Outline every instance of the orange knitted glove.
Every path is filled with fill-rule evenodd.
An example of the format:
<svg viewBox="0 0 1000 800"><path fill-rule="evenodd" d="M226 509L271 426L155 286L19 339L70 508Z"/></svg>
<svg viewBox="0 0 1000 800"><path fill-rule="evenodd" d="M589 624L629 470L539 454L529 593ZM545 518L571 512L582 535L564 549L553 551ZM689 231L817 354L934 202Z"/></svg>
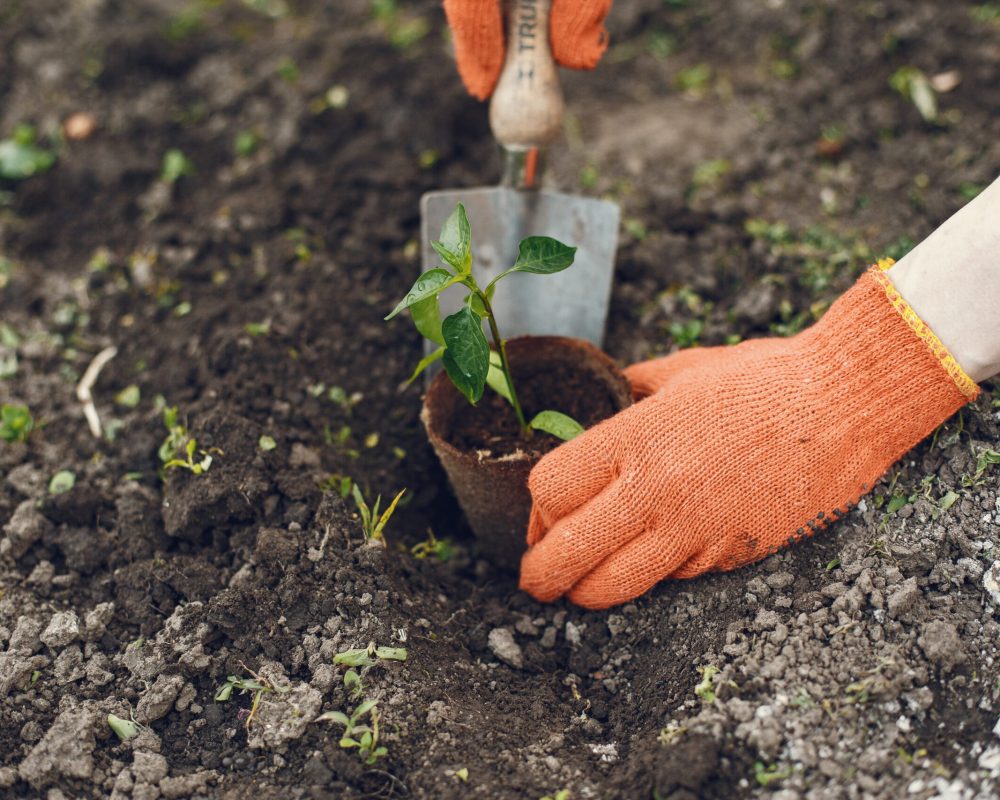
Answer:
<svg viewBox="0 0 1000 800"><path fill-rule="evenodd" d="M457 65L461 77L469 93L482 101L491 94L499 77L504 58L504 30L500 0L444 0L444 9L454 35ZM613 0L553 0L550 15L550 41L555 60L563 66L578 69L593 69L608 46L608 36L603 24Z"/></svg>
<svg viewBox="0 0 1000 800"><path fill-rule="evenodd" d="M781 546L811 534L843 515L896 460L978 393L978 388L895 290L882 269L873 266L814 326L791 338L753 340L729 347L687 350L673 356L636 365L627 372L640 402L545 456L530 474L529 486L534 500L520 587L541 601L551 601L565 594L576 604L601 609L638 597L663 578L689 578L711 570L729 570L767 556Z"/></svg>

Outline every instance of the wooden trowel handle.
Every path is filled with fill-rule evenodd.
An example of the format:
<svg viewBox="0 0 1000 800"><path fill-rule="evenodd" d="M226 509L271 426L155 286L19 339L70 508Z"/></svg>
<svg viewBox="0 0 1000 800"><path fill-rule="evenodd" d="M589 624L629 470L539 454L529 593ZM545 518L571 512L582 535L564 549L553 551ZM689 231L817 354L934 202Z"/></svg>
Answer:
<svg viewBox="0 0 1000 800"><path fill-rule="evenodd" d="M506 22L506 60L490 104L490 122L495 138L506 150L530 150L546 145L559 133L564 107L564 101L549 41L549 24L550 0L505 0Z"/></svg>

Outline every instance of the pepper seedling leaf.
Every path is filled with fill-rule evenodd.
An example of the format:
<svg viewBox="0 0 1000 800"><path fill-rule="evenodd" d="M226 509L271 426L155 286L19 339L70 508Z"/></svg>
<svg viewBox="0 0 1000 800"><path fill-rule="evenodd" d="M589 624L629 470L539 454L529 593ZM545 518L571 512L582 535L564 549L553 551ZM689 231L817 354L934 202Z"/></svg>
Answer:
<svg viewBox="0 0 1000 800"><path fill-rule="evenodd" d="M460 202L441 228L440 240L430 243L435 251L461 275L470 274L472 261L471 248L471 227L464 207Z"/></svg>
<svg viewBox="0 0 1000 800"><path fill-rule="evenodd" d="M442 358L446 371L456 387L474 404L482 397L489 368L489 347L482 330L482 321L470 308L464 307L443 321L442 329L447 348Z"/></svg>
<svg viewBox="0 0 1000 800"><path fill-rule="evenodd" d="M487 377L487 384L496 392L513 405L509 387L502 369L501 360L498 352L490 350L490 362Z"/></svg>
<svg viewBox="0 0 1000 800"><path fill-rule="evenodd" d="M459 279L444 268L435 268L423 273L416 281L408 293L384 319L390 320L406 308L411 307L430 297L434 297L445 288Z"/></svg>
<svg viewBox="0 0 1000 800"><path fill-rule="evenodd" d="M565 441L573 439L584 431L583 427L576 421L567 415L557 411L547 410L538 413L529 423L530 427L553 435Z"/></svg>
<svg viewBox="0 0 1000 800"><path fill-rule="evenodd" d="M350 727L350 721L346 714L340 711L327 711L319 716L316 721L331 721L336 722L346 727Z"/></svg>
<svg viewBox="0 0 1000 800"><path fill-rule="evenodd" d="M431 364L442 358L445 352L445 348L441 347L433 351L421 359L414 371L406 382L407 385L411 383Z"/></svg>
<svg viewBox="0 0 1000 800"><path fill-rule="evenodd" d="M431 341L439 345L445 344L441 328L442 324L439 301L435 294L421 301L410 306L411 317L419 333Z"/></svg>
<svg viewBox="0 0 1000 800"><path fill-rule="evenodd" d="M519 245L519 253L515 265L500 274L487 286L487 293L500 280L511 273L522 272L537 274L551 274L559 272L571 266L574 261L577 248L568 246L551 237L536 236L523 239Z"/></svg>

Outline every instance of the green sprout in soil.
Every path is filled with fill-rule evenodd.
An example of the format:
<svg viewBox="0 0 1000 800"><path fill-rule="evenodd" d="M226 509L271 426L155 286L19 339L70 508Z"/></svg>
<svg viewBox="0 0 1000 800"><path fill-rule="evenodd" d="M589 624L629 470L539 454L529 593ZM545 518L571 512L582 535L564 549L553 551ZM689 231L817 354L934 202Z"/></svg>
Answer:
<svg viewBox="0 0 1000 800"><path fill-rule="evenodd" d="M384 530L406 490L405 488L398 493L387 508L380 515L381 494L377 497L373 506L370 508L356 482L351 488L351 492L360 516L365 541L375 541L384 542Z"/></svg>
<svg viewBox="0 0 1000 800"><path fill-rule="evenodd" d="M70 490L74 487L76 479L75 473L68 470L63 470L54 474L50 481L48 488L49 493L55 495L62 494Z"/></svg>
<svg viewBox="0 0 1000 800"><path fill-rule="evenodd" d="M0 409L0 439L8 443L25 442L35 426L34 420L27 406L22 405L4 404Z"/></svg>
<svg viewBox="0 0 1000 800"><path fill-rule="evenodd" d="M197 477L207 471L213 463L213 452L220 455L222 451L217 448L212 448L212 452L198 448L196 438L188 436L187 428L178 421L178 411L176 406L164 408L163 414L164 424L169 432L157 451L162 465L161 472L173 469L186 469Z"/></svg>
<svg viewBox="0 0 1000 800"><path fill-rule="evenodd" d="M712 703L717 698L714 689L714 676L719 672L718 668L712 665L698 668L699 673L702 675L702 679L694 690L696 695L705 703Z"/></svg>
<svg viewBox="0 0 1000 800"><path fill-rule="evenodd" d="M127 720L110 713L107 715L107 722L109 726L121 742L125 742L139 735L144 727L132 718Z"/></svg>
<svg viewBox="0 0 1000 800"><path fill-rule="evenodd" d="M454 546L450 539L438 539L430 528L427 529L428 537L425 541L417 543L411 547L410 551L413 556L418 559L426 559L431 558L441 562L445 562L451 559L454 554Z"/></svg>
<svg viewBox="0 0 1000 800"><path fill-rule="evenodd" d="M248 669L253 679L234 675L228 676L226 681L216 693L214 698L216 702L225 702L230 699L234 690L239 690L241 694L252 693L253 697L250 710L245 720L245 727L248 732L255 717L264 694L270 692L287 693L291 688L279 686Z"/></svg>
<svg viewBox="0 0 1000 800"><path fill-rule="evenodd" d="M439 241L432 242L432 246L448 266L431 269L420 276L409 292L385 319L389 320L408 307L418 332L439 346L419 363L410 379L414 379L432 363L441 360L449 377L458 390L474 405L481 399L487 384L511 404L525 440L530 439L534 430L542 430L567 441L582 432L582 426L564 414L549 410L539 412L530 422L526 419L517 395L506 351L506 342L501 336L492 306L495 289L499 281L512 273L553 274L566 269L574 262L576 249L549 237L529 237L521 241L515 264L495 278L484 288L480 287L472 274L473 253L471 228L464 206L459 204L443 225ZM438 295L452 285L463 285L468 291L462 309L441 321ZM482 329L484 319L489 327L494 348L492 352Z"/></svg>
<svg viewBox="0 0 1000 800"><path fill-rule="evenodd" d="M793 770L789 765L779 769L778 765L767 765L759 761L754 763L754 776L759 786L768 787L771 783L785 779L791 776Z"/></svg>
<svg viewBox="0 0 1000 800"><path fill-rule="evenodd" d="M35 129L32 125L20 124L14 130L11 138L0 141L0 180L19 181L49 169L55 161L54 154L37 146Z"/></svg>
<svg viewBox="0 0 1000 800"><path fill-rule="evenodd" d="M182 151L176 148L170 148L164 155L161 171L161 179L168 184L172 184L179 180L181 177L191 175L195 172L194 164L188 159Z"/></svg>
<svg viewBox="0 0 1000 800"><path fill-rule="evenodd" d="M970 487L975 487L980 485L983 481L988 471L995 465L1000 464L1000 452L990 449L986 449L978 453L976 471L972 476L964 476L962 480L963 486Z"/></svg>
<svg viewBox="0 0 1000 800"><path fill-rule="evenodd" d="M345 727L338 745L343 749L357 748L359 756L366 765L374 765L379 758L384 758L388 753L387 747L379 744L379 719L376 700L365 699L349 715L341 711L326 711L318 717L316 721L334 721ZM343 680L353 700L361 699L364 692L357 673L350 669ZM363 722L367 716L369 722Z"/></svg>
<svg viewBox="0 0 1000 800"><path fill-rule="evenodd" d="M360 668L366 670L378 664L380 660L390 660L405 661L408 654L406 648L399 648L384 646L376 646L373 641L365 648L350 649L337 654L333 657L333 663Z"/></svg>
<svg viewBox="0 0 1000 800"><path fill-rule="evenodd" d="M539 799L541 800L571 800L572 796L570 790L566 788L559 790L552 795L546 795Z"/></svg>
<svg viewBox="0 0 1000 800"><path fill-rule="evenodd" d="M912 102L925 121L930 122L935 121L938 115L937 95L930 81L922 71L915 67L907 65L899 68L893 73L889 80L890 87L902 96Z"/></svg>

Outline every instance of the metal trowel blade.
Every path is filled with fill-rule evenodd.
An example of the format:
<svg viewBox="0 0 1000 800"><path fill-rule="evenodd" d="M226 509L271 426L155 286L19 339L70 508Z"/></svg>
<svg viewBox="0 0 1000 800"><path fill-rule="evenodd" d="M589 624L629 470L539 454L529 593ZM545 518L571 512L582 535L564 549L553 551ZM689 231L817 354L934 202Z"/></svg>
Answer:
<svg viewBox="0 0 1000 800"><path fill-rule="evenodd" d="M473 273L482 287L516 262L519 241L529 236L550 236L577 249L574 264L565 271L550 275L513 273L497 285L493 305L501 334L505 339L520 335L558 335L582 338L600 346L603 339L612 283L620 215L619 207L611 202L548 191L491 187L426 193L421 200L422 226L422 259L424 271L442 265L430 242L438 239L443 224L459 202L465 206L472 230L473 252ZM445 291L440 298L442 317L460 310L463 295L459 290Z"/></svg>

